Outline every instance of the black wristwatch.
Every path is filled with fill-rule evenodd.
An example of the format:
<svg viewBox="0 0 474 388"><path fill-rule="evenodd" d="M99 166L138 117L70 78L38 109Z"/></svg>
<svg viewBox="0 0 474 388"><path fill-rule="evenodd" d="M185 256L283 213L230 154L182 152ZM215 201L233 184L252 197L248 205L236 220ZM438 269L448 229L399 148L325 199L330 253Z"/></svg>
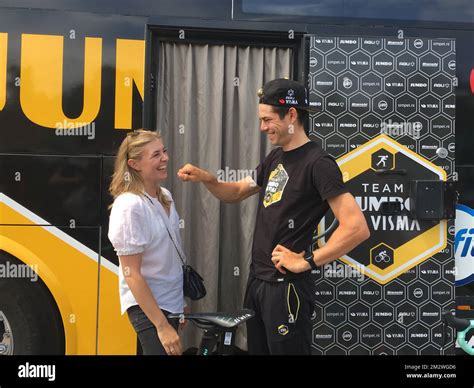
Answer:
<svg viewBox="0 0 474 388"><path fill-rule="evenodd" d="M308 262L310 264L311 270L313 270L317 269L317 266L315 262L314 261L314 255L312 251L305 253L304 260Z"/></svg>

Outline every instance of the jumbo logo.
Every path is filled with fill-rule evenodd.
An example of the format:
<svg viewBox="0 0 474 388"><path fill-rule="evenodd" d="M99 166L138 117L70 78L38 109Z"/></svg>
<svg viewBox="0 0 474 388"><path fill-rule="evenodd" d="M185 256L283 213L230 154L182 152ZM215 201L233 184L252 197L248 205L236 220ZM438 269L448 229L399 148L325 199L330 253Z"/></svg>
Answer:
<svg viewBox="0 0 474 388"><path fill-rule="evenodd" d="M447 225L445 220L437 223L413 219L409 215L410 205L408 197L410 180L446 180L446 172L442 169L385 135L380 135L337 160L347 186L354 196L365 216L371 233L371 238L341 258L343 262L358 269L362 266L365 274L381 284L386 283L412 268L443 249L447 243ZM400 214L382 214L382 203L399 202L402 210ZM319 227L323 229L328 220L323 220ZM320 244L325 245L323 239Z"/></svg>
<svg viewBox="0 0 474 388"><path fill-rule="evenodd" d="M474 281L474 210L464 205L457 205L455 225L456 229L455 242L455 247L456 279L456 286L463 286Z"/></svg>
<svg viewBox="0 0 474 388"><path fill-rule="evenodd" d="M35 124L49 128L56 128L58 123L68 123L72 125L85 125L94 121L99 113L101 104L102 68L102 38L85 38L83 87L83 112L77 117L73 118L65 116L62 105L63 91L64 45L64 36L48 35L22 34L21 40L20 93L20 105L25 116ZM144 94L144 41L138 40L116 39L115 118L115 129L132 129L132 106L133 84L135 84L142 98ZM8 33L0 33L0 112L5 108L7 93L7 71Z"/></svg>

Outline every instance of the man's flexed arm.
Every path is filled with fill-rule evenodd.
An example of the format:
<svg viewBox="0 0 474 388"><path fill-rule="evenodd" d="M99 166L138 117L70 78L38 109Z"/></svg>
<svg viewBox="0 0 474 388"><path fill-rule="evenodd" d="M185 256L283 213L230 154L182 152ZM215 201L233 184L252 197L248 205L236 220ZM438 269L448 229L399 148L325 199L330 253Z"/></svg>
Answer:
<svg viewBox="0 0 474 388"><path fill-rule="evenodd" d="M250 177L236 182L220 182L217 178L207 171L194 166L190 164L187 164L179 170L177 174L180 179L185 182L189 181L194 182L202 182L213 195L220 200L229 203L239 202L256 193L261 189Z"/></svg>
<svg viewBox="0 0 474 388"><path fill-rule="evenodd" d="M335 216L339 220L339 225L325 245L314 252L314 261L318 266L323 265L341 257L370 237L370 233L364 216L354 198L350 193L346 193L327 200L329 205Z"/></svg>
<svg viewBox="0 0 474 388"><path fill-rule="evenodd" d="M335 216L339 220L339 225L324 246L314 251L314 262L319 266L329 263L343 256L364 241L369 238L370 234L365 218L353 196L349 193L344 193L327 200ZM310 265L307 261L303 259L304 252L296 253L279 244L277 245L272 253L272 260L276 268L282 273L286 273L285 269L297 273L306 271L311 269Z"/></svg>

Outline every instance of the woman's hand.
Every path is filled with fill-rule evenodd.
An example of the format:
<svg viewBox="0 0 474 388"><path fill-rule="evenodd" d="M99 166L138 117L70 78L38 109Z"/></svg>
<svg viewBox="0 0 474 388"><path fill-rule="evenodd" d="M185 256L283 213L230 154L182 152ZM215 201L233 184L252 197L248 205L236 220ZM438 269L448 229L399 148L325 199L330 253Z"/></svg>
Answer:
<svg viewBox="0 0 474 388"><path fill-rule="evenodd" d="M175 329L167 322L163 327L157 328L157 333L161 343L165 350L168 355L182 355L182 349L180 339Z"/></svg>

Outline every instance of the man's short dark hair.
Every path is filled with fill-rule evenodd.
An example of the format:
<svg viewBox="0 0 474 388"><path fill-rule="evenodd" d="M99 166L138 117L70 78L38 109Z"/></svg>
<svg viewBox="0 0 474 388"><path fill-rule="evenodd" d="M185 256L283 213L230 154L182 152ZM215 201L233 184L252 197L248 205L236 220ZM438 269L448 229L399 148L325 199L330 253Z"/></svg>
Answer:
<svg viewBox="0 0 474 388"><path fill-rule="evenodd" d="M300 124L306 129L307 125L309 117L309 113L307 110L294 108L296 109L297 115L297 119ZM281 120L286 116L289 111L290 107L282 107L272 106L273 112L277 114Z"/></svg>

